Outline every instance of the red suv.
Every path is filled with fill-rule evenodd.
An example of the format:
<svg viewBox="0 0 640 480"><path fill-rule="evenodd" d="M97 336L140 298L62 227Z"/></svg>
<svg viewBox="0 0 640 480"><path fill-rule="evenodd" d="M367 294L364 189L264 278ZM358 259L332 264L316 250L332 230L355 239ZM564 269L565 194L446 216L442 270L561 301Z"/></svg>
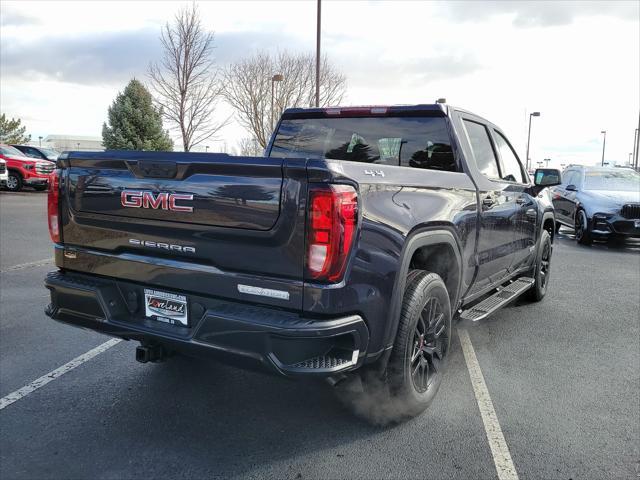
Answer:
<svg viewBox="0 0 640 480"><path fill-rule="evenodd" d="M39 191L46 190L50 176L55 168L55 163L47 160L40 160L24 156L24 154L15 148L5 144L0 144L0 157L6 161L6 167L8 171L8 177L6 183L6 188L10 191L18 192L25 186L30 186Z"/></svg>

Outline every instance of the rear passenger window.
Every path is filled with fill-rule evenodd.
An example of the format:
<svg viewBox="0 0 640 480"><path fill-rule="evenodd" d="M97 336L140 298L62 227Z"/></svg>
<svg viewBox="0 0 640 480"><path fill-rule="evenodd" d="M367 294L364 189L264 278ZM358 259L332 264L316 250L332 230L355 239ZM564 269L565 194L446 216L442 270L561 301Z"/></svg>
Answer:
<svg viewBox="0 0 640 480"><path fill-rule="evenodd" d="M487 129L484 125L468 120L464 120L465 126L471 145L477 167L484 176L493 179L500 179L498 167L495 155L489 136Z"/></svg>
<svg viewBox="0 0 640 480"><path fill-rule="evenodd" d="M520 183L527 183L523 177L523 172L519 161L508 142L500 132L494 130L495 134L496 144L498 150L502 161L502 179L508 181Z"/></svg>

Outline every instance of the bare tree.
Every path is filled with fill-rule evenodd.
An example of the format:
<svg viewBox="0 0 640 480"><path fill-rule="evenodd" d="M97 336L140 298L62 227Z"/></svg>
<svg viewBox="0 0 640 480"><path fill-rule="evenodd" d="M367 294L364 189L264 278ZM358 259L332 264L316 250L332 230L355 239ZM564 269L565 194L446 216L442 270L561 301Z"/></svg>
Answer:
<svg viewBox="0 0 640 480"><path fill-rule="evenodd" d="M315 57L311 54L294 54L284 51L273 56L265 52L258 52L252 56L229 66L223 72L223 82L222 93L227 101L235 110L241 123L255 138L262 148L266 147L273 128L272 119L277 119L286 107L309 107L315 104ZM322 57L320 79L320 106L337 105L342 101L346 90L346 77L334 67L326 57ZM272 84L273 74L281 74L283 79ZM274 92L272 99L272 87Z"/></svg>
<svg viewBox="0 0 640 480"><path fill-rule="evenodd" d="M238 154L242 156L261 156L263 153L263 149L260 145L257 139L249 137L240 139L238 143L237 150Z"/></svg>
<svg viewBox="0 0 640 480"><path fill-rule="evenodd" d="M160 38L163 49L163 56L159 63L151 63L148 72L157 103L161 106L164 116L170 121L173 129L180 132L185 151L190 151L193 147L214 136L228 121L215 122L214 114L221 92L212 55L214 35L203 30L198 10L195 4L181 10L175 17L173 24L167 23L162 29Z"/></svg>

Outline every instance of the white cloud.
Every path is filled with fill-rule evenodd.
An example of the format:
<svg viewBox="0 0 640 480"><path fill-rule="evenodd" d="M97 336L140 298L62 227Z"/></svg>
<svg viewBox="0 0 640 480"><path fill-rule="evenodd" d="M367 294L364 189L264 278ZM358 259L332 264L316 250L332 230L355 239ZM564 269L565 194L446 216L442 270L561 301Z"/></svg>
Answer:
<svg viewBox="0 0 640 480"><path fill-rule="evenodd" d="M543 116L533 119L531 157L535 160L550 158L567 163L575 161L594 163L601 159L601 130L607 130L607 159L626 162L638 121L640 57L638 7L632 2L359 2L323 2L323 7L323 50L348 75L348 104L425 103L440 97L486 117L503 127L524 157L528 111L539 110ZM99 135L108 105L132 75L144 79L145 68L160 46L155 40L161 27L185 2L3 2L1 43L0 100L3 112L22 117L34 135L61 133ZM216 31L216 56L222 64L259 49L315 50L315 2L203 2L199 4L204 24ZM230 148L244 133L236 123L221 132ZM227 116L228 109L221 109L220 116Z"/></svg>

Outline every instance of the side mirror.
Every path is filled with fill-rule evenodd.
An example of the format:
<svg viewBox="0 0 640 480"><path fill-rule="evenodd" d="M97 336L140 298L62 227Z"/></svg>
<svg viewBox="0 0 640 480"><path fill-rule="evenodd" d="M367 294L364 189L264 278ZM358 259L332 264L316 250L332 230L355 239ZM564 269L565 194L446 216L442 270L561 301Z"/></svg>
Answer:
<svg viewBox="0 0 640 480"><path fill-rule="evenodd" d="M534 185L541 187L548 187L562 184L561 183L561 174L559 170L555 169L548 169L545 168L541 169L536 169L534 176Z"/></svg>
<svg viewBox="0 0 640 480"><path fill-rule="evenodd" d="M575 185L571 184L570 185L566 185L568 186L564 189L567 191L577 191L577 187Z"/></svg>

